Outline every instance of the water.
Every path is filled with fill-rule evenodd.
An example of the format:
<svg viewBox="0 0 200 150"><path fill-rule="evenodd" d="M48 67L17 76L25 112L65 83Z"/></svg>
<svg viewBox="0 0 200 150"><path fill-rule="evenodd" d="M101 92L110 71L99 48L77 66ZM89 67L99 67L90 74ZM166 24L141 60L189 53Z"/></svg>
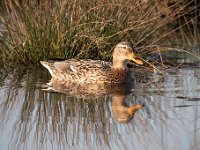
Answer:
<svg viewBox="0 0 200 150"><path fill-rule="evenodd" d="M75 86L69 90L64 89L63 86L53 88L54 92L42 90L47 88L43 85L50 79L48 73L44 68L37 70L33 68L29 69L15 71L15 73L3 74L1 72L0 82L0 149L3 150L11 149L37 150L66 149L112 149L117 150L128 149L136 149L140 150L153 149L173 150L174 149L186 150L193 149L199 149L200 145L200 76L200 71L198 67L194 68L191 67L187 68L183 68L164 70L164 76L154 71L140 71L137 75L137 81L134 86L133 90L127 90L127 87L105 90L102 88L97 92L98 87L89 87L77 90ZM144 107L136 111L131 111L132 106L137 106L144 103Z"/></svg>

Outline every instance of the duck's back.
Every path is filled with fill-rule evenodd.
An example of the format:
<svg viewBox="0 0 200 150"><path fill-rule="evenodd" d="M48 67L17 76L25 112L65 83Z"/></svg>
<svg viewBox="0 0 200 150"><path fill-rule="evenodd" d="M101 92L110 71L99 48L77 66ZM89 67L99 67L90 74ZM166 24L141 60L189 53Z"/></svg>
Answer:
<svg viewBox="0 0 200 150"><path fill-rule="evenodd" d="M82 83L95 83L104 82L110 79L111 74L111 64L112 63L98 60L84 60L68 59L70 60L58 61L41 61L41 64L48 69L53 79L57 80L73 82Z"/></svg>

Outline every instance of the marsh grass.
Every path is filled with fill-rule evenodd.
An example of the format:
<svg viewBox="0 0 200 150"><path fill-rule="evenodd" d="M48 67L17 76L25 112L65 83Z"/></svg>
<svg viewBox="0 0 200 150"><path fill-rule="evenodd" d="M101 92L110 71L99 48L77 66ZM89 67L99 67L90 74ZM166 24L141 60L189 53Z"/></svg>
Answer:
<svg viewBox="0 0 200 150"><path fill-rule="evenodd" d="M193 5L191 7L191 1L178 0L167 6L169 0L161 1L157 0L153 1L143 0L137 1L139 0L104 0L84 1L78 0L74 1L66 0L54 1L56 0L32 1L26 0L22 2L18 0L14 1L10 0L3 0L5 7L5 11L1 12L0 17L1 26L0 39L0 58L4 64L15 64L22 63L25 65L38 63L41 60L45 60L53 58L85 58L110 60L113 48L118 42L126 40L134 44L134 46L142 48L144 50L136 49L138 54L144 56L155 50L154 44L155 46L162 39L171 31L175 31L167 29L163 30L167 25L181 17L194 11L197 6Z"/></svg>

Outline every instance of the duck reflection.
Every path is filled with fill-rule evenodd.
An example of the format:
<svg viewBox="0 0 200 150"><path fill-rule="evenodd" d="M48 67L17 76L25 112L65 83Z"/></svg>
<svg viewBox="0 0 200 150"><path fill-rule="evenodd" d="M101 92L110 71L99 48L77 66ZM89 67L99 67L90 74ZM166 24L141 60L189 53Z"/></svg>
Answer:
<svg viewBox="0 0 200 150"><path fill-rule="evenodd" d="M112 112L114 117L118 122L123 123L129 122L133 117L136 111L142 108L143 106L144 105L138 104L130 106L128 106L126 101L129 97L129 95L120 95L116 93L112 95Z"/></svg>
<svg viewBox="0 0 200 150"><path fill-rule="evenodd" d="M69 85L69 83L62 82L58 82L58 81L52 79L47 85L49 85L44 90L52 92L64 93L65 94L70 95L74 97L81 98L79 97L90 98L88 97L97 98L102 97L106 95L110 94L112 98L112 112L113 116L118 122L122 123L126 123L130 121L133 117L136 111L142 108L144 106L141 104L137 104L129 106L127 102L131 100L131 96L133 93L134 83L124 84L108 85L104 84L98 85L99 84L80 85Z"/></svg>

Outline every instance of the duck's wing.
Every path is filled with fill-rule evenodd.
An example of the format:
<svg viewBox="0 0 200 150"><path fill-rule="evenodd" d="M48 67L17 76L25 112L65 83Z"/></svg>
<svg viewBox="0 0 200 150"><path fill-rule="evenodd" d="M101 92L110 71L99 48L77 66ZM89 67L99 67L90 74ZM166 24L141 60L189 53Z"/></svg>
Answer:
<svg viewBox="0 0 200 150"><path fill-rule="evenodd" d="M58 61L41 61L41 64L48 69L51 74L53 74L53 70L57 69L56 70L62 73L64 72L71 73L76 73L80 71L81 70L99 69L106 69L111 68L111 64L112 63L98 60L84 60L68 59L70 60Z"/></svg>
<svg viewBox="0 0 200 150"><path fill-rule="evenodd" d="M74 72L78 71L76 69L76 65L73 64L76 64L77 61L76 60L70 61L72 60L57 61L51 60L49 61L40 61L41 64L46 68L47 68L51 75L53 76L55 72L59 73L68 72Z"/></svg>
<svg viewBox="0 0 200 150"><path fill-rule="evenodd" d="M72 72L76 73L82 70L99 69L107 69L111 67L111 63L109 62L107 62L99 60L82 60L71 59L67 60L58 62L54 62L54 67L60 71L63 72Z"/></svg>
<svg viewBox="0 0 200 150"><path fill-rule="evenodd" d="M99 60L80 60L80 64L82 64L78 67L81 69L85 69L83 68L88 69L106 69L111 68L111 65L113 65L109 62L107 62Z"/></svg>
<svg viewBox="0 0 200 150"><path fill-rule="evenodd" d="M61 61L57 61L53 63L54 67L61 72L78 72L78 67L80 64L78 60L72 59L74 60L67 60Z"/></svg>

